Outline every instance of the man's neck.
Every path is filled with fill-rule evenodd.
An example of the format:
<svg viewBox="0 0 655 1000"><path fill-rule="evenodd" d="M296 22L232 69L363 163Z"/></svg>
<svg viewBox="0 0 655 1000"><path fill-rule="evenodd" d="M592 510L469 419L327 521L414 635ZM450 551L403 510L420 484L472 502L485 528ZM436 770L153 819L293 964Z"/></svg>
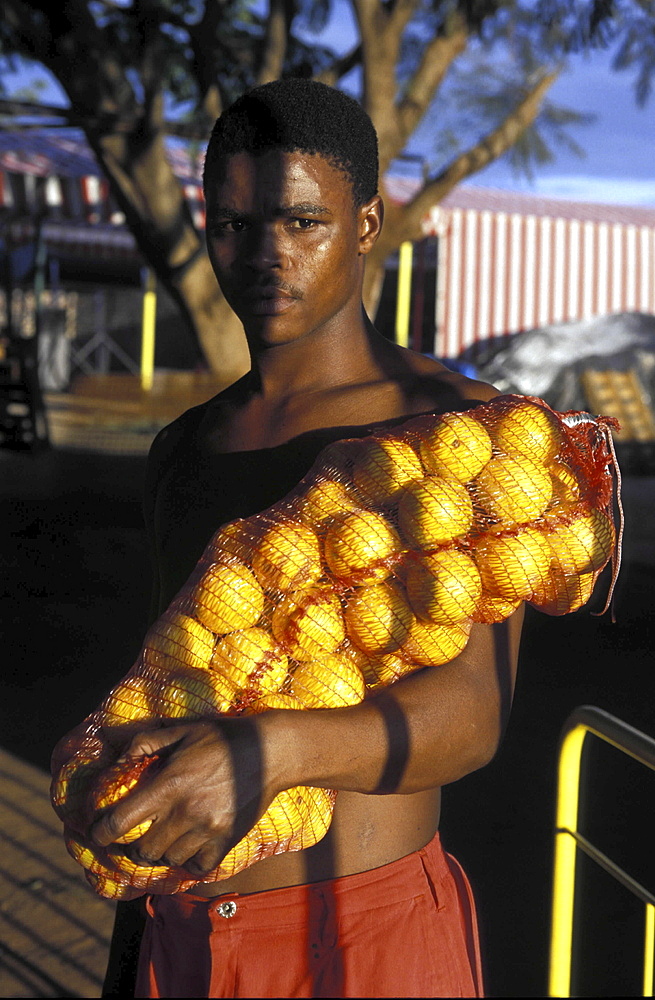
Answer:
<svg viewBox="0 0 655 1000"><path fill-rule="evenodd" d="M361 319L346 330L342 324L336 329L317 331L301 340L287 344L256 348L252 353L252 365L249 380L251 390L265 400L277 402L303 395L325 392L343 385L353 385L375 381L387 375L391 356L396 349L377 332L363 311Z"/></svg>

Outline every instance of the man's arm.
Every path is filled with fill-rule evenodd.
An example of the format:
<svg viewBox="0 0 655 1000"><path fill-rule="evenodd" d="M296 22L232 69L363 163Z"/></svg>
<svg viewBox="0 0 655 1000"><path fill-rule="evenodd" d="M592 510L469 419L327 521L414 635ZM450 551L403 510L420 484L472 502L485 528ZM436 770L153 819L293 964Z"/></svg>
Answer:
<svg viewBox="0 0 655 1000"><path fill-rule="evenodd" d="M105 846L148 818L155 822L134 846L136 858L148 864L163 858L199 877L212 870L261 815L279 791L297 785L309 785L374 794L411 793L450 783L490 761L498 745L510 705L515 673L522 612L517 612L507 623L474 626L467 649L451 663L418 671L354 707L302 712L278 710L251 717L182 725L136 736L129 753L148 754L168 748L166 764L157 776L106 814L94 828L94 839Z"/></svg>
<svg viewBox="0 0 655 1000"><path fill-rule="evenodd" d="M293 782L374 794L409 794L453 782L488 763L496 752L507 721L513 691L523 611L519 611L507 623L474 626L466 650L450 663L418 671L393 685L379 690L359 706L316 713L291 713L294 717L283 723L290 743L289 759L297 761L299 780ZM262 717L262 725L277 735L278 719ZM281 735L272 744L282 744Z"/></svg>

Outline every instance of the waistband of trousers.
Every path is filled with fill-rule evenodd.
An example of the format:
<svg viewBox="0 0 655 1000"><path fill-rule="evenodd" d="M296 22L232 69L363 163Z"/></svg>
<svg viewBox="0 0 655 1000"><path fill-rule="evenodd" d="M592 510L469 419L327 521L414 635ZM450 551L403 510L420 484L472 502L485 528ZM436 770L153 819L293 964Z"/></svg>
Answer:
<svg viewBox="0 0 655 1000"><path fill-rule="evenodd" d="M277 918L270 916L275 912L286 923L291 914L303 920L303 906L312 896L320 898L330 897L349 909L367 908L372 897L379 898L386 904L399 903L417 894L416 879L424 879L426 866L436 881L451 875L438 833L425 847L383 866L359 873L321 881L245 894L231 893L210 897L197 896L190 893L179 893L172 896L148 897L154 909L174 910L189 917L204 911L218 911L221 904L235 902L239 913L256 920L259 914L268 922Z"/></svg>

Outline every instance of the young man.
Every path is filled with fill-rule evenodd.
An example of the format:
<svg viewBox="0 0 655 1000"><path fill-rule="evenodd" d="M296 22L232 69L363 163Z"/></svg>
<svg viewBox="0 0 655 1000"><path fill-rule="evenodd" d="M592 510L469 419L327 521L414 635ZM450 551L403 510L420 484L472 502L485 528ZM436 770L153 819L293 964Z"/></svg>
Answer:
<svg viewBox="0 0 655 1000"><path fill-rule="evenodd" d="M252 825L280 790L307 783L340 791L328 836L309 850L272 857L221 883L202 883L190 894L150 898L137 984L140 996L479 996L481 989L474 915L466 880L455 861L442 852L437 836L441 787L486 764L497 749L512 691L520 625L517 615L502 626L475 626L465 652L448 665L425 668L354 707L325 711L271 711L255 717L175 726L137 737L130 752L171 751L161 775L113 809L95 828L96 841L106 845L146 818L155 821L134 847L134 859L183 865L195 878L209 872ZM208 403L186 413L156 438L148 466L147 512L158 572L158 610L163 610L185 580L214 530L222 523L260 511L285 495L307 471L325 443L395 424L415 414L466 409L495 395L493 388L451 373L440 365L389 343L376 332L361 306L364 265L382 227L383 205L377 191L377 142L373 126L358 104L335 90L308 81L288 80L260 87L239 100L218 120L209 144L205 172L208 249L220 286L244 326L252 358L252 371ZM116 936L129 921L123 904Z"/></svg>

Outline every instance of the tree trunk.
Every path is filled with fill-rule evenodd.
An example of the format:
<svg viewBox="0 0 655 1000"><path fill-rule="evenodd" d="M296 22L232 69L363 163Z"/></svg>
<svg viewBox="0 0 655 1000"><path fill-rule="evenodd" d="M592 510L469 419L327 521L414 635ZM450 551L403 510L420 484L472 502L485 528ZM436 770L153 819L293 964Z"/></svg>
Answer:
<svg viewBox="0 0 655 1000"><path fill-rule="evenodd" d="M144 257L181 308L211 369L226 386L249 370L250 360L242 326L222 296L209 262L202 237L195 229L183 191L173 172L166 155L163 132L155 131L148 135L138 130L130 133L96 135L88 132L88 138L110 182L111 188Z"/></svg>
<svg viewBox="0 0 655 1000"><path fill-rule="evenodd" d="M169 287L195 332L210 369L219 377L221 383L226 386L233 383L250 369L250 357L242 324L229 306L221 293L206 253L203 253L180 279Z"/></svg>

